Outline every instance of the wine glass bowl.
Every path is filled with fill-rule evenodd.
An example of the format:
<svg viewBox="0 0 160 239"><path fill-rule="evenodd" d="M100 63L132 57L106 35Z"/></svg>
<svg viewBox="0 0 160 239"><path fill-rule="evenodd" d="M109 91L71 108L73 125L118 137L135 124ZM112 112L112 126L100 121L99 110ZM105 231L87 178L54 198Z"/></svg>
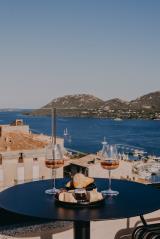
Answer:
<svg viewBox="0 0 160 239"><path fill-rule="evenodd" d="M45 159L45 164L47 168L54 169L56 169L62 167L64 164L64 160L59 160L47 159L46 161Z"/></svg>
<svg viewBox="0 0 160 239"><path fill-rule="evenodd" d="M111 171L118 168L119 166L119 161L117 151L116 145L110 145L106 144L105 146L105 148L103 144L103 147L102 152L101 167L104 169L109 171L109 186L108 190L106 190L102 191L102 194L106 196L107 195L111 196L115 196L119 194L119 192L117 191L113 191L111 188Z"/></svg>
<svg viewBox="0 0 160 239"><path fill-rule="evenodd" d="M103 169L109 170L113 170L118 168L119 166L119 161L103 160L105 161L101 161L101 165Z"/></svg>

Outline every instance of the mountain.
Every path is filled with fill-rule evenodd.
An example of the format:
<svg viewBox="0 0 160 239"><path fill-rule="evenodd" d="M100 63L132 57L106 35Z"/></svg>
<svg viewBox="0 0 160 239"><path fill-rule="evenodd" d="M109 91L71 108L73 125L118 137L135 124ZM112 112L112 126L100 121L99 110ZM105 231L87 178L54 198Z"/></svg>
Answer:
<svg viewBox="0 0 160 239"><path fill-rule="evenodd" d="M37 114L44 115L49 115L51 111L51 108L57 108L57 114L61 116L80 117L86 116L91 117L90 112L92 112L92 115L96 108L97 109L101 108L104 104L105 102L97 97L87 94L78 94L74 95L68 95L54 99L51 102L44 106L40 109L33 112L32 114L37 115Z"/></svg>
<svg viewBox="0 0 160 239"><path fill-rule="evenodd" d="M121 100L122 99L115 98L107 101L106 101L103 107L104 110L108 110L111 109L115 110L122 109L127 109L129 104L129 102Z"/></svg>
<svg viewBox="0 0 160 239"><path fill-rule="evenodd" d="M151 111L158 110L159 112L160 108L160 91L155 91L157 92L153 92L140 97L141 98L137 98L137 99L130 102L130 106L135 109L148 109L153 110Z"/></svg>
<svg viewBox="0 0 160 239"><path fill-rule="evenodd" d="M57 108L57 113L59 116L70 117L88 117L111 118L121 118L126 119L133 118L156 119L160 119L160 91L156 91L145 95L131 101L124 101L120 99L116 98L106 101L103 100L92 95L86 94L67 95L63 97L56 98L46 105L41 108L37 110L32 112L32 115L51 115L51 107Z"/></svg>
<svg viewBox="0 0 160 239"><path fill-rule="evenodd" d="M90 109L99 108L103 103L104 105L104 101L92 95L86 94L78 94L76 95L67 95L63 97L60 97L55 99L45 106L42 108L54 107L66 109L72 109L76 108L81 109Z"/></svg>

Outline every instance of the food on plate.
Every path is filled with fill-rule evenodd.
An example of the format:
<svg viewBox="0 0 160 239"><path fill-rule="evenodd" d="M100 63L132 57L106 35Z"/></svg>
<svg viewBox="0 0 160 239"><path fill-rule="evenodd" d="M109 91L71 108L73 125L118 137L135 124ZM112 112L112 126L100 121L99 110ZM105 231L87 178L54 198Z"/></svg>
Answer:
<svg viewBox="0 0 160 239"><path fill-rule="evenodd" d="M67 182L66 186L67 188L71 188L72 186L72 181L68 181L70 182Z"/></svg>
<svg viewBox="0 0 160 239"><path fill-rule="evenodd" d="M94 182L94 179L90 177L87 177L81 173L78 173L74 175L72 180L67 183L66 186L67 188L71 188L72 187L76 189L77 188L86 188L86 187Z"/></svg>
<svg viewBox="0 0 160 239"><path fill-rule="evenodd" d="M73 203L77 203L77 201L74 196L73 193L67 192L61 192L59 195L59 201L68 202Z"/></svg>
<svg viewBox="0 0 160 239"><path fill-rule="evenodd" d="M92 191L87 191L84 189L74 189L76 190L71 190L67 192L65 191L61 191L58 195L57 193L58 200L62 202L73 203L82 203L86 202L90 203L102 200L103 198L102 193L98 192L97 193L97 189L93 189Z"/></svg>
<svg viewBox="0 0 160 239"><path fill-rule="evenodd" d="M89 202L93 202L98 201L103 199L102 193L98 192L97 193L97 189L93 189L92 191L88 191L87 193L87 197L89 201Z"/></svg>

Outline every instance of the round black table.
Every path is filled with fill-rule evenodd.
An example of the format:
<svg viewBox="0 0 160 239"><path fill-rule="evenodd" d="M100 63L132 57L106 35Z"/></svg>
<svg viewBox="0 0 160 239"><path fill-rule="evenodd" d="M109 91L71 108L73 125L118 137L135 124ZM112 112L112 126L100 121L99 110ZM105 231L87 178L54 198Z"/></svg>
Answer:
<svg viewBox="0 0 160 239"><path fill-rule="evenodd" d="M19 185L7 189L0 193L0 207L4 209L18 214L40 218L47 219L55 220L74 221L74 238L79 239L86 239L90 238L90 221L102 220L117 219L127 218L137 216L143 215L154 211L160 209L160 190L153 188L153 187L133 182L118 180L112 180L112 188L119 191L119 195L111 198L107 198L101 206L93 208L65 208L56 204L54 201L54 196L44 194L45 190L51 187L53 181L49 180L45 180L43 181L39 181L27 183ZM107 180L98 178L94 180L99 191L104 190L107 186ZM69 179L57 179L56 182L58 188L62 188Z"/></svg>

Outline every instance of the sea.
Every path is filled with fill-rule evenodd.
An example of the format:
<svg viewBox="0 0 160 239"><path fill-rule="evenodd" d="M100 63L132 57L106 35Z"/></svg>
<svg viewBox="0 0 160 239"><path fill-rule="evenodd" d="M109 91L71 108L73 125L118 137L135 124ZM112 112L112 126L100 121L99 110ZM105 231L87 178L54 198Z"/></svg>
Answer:
<svg viewBox="0 0 160 239"><path fill-rule="evenodd" d="M135 149L144 150L148 154L153 155L160 156L160 121L148 120L125 120L117 121L109 119L83 118L65 118L57 117L57 135L64 138L65 147L71 149L86 153L94 153L98 151L102 148L102 142L105 136L107 142L110 144L117 144L117 147L121 149L121 151L127 151ZM24 123L29 125L32 132L35 133L41 133L51 135L51 117L47 116L33 116L25 115L20 111L12 111L10 112L0 112L0 124L8 124L17 119L23 119ZM64 132L67 127L68 135L64 137Z"/></svg>

